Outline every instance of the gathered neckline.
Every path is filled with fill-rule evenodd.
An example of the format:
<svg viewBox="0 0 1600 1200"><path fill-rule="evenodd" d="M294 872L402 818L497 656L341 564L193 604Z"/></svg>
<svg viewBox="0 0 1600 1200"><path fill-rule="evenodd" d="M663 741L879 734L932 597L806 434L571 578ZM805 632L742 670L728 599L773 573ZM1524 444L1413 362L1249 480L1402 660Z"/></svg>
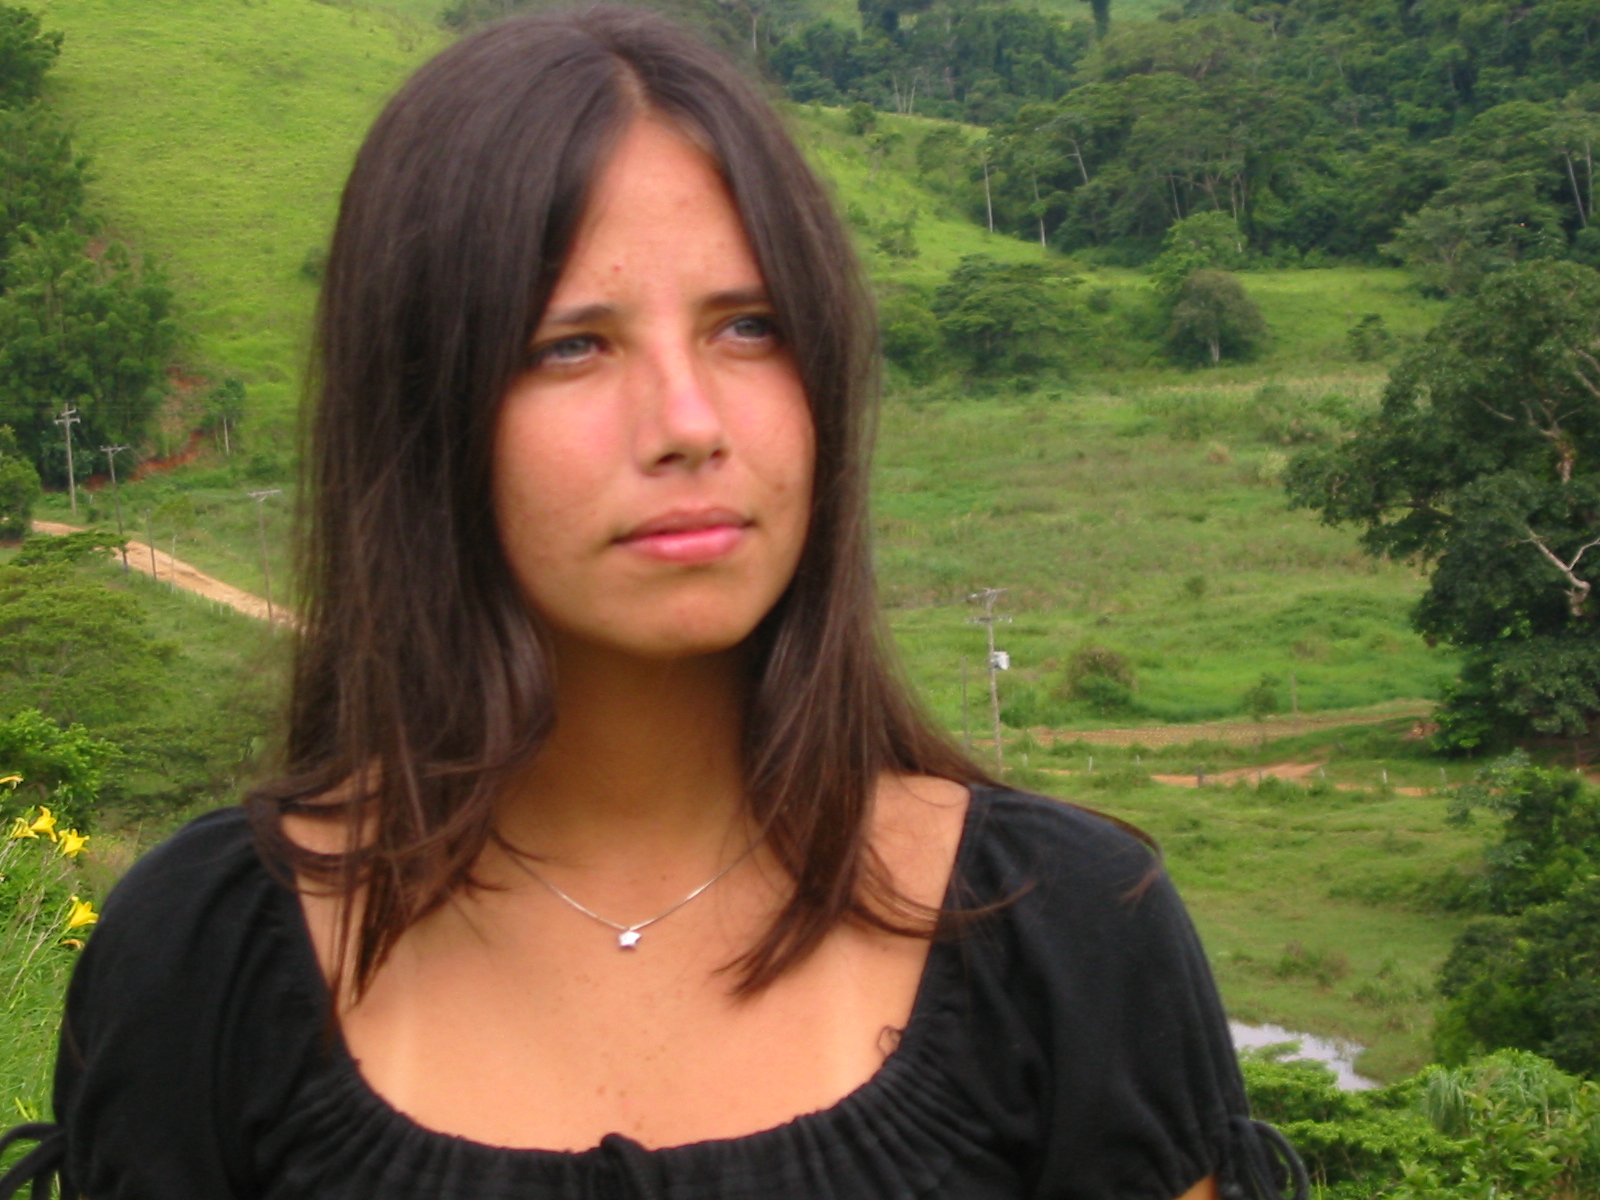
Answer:
<svg viewBox="0 0 1600 1200"><path fill-rule="evenodd" d="M826 1127L874 1105L880 1094L896 1095L925 1068L936 1065L930 1054L937 1015L938 981L960 961L956 942L941 931L933 935L907 1020L895 1048L867 1079L824 1108L799 1113L780 1123L747 1133L649 1148L622 1133L607 1133L596 1145L577 1150L497 1145L426 1126L385 1098L362 1073L333 1011L334 999L321 969L299 894L270 871L284 909L280 913L296 962L296 983L313 1001L328 1028L327 1052L338 1090L401 1136L466 1153L515 1158L526 1162L569 1163L614 1151L619 1144L637 1154L665 1158L716 1153L733 1147L751 1149L818 1126ZM979 784L968 784L969 797L941 909L949 910L976 840L973 832L988 789Z"/></svg>

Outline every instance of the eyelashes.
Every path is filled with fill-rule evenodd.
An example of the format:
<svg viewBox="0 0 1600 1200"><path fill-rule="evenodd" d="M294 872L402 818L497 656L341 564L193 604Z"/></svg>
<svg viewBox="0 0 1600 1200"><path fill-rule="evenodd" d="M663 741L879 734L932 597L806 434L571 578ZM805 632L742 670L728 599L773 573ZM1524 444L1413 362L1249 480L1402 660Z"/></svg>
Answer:
<svg viewBox="0 0 1600 1200"><path fill-rule="evenodd" d="M599 333L574 333L546 340L529 347L526 369L579 367L605 352L612 343ZM764 353L784 343L775 317L768 313L741 313L725 321L714 334L713 341L729 338L739 353Z"/></svg>

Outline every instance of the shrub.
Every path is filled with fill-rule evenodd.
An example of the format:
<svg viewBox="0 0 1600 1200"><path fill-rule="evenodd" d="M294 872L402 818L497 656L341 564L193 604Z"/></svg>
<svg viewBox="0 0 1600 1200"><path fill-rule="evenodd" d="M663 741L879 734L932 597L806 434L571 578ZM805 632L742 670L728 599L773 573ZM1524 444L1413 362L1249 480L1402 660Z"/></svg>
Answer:
<svg viewBox="0 0 1600 1200"><path fill-rule="evenodd" d="M885 298L880 305L880 326L883 350L886 358L917 381L925 381L935 373L942 360L942 336L939 324L932 311L913 294L897 293Z"/></svg>
<svg viewBox="0 0 1600 1200"><path fill-rule="evenodd" d="M1279 978L1308 978L1326 988L1349 974L1350 966L1347 956L1340 951L1323 948L1308 948L1298 942L1291 942L1285 946L1283 953L1270 969L1272 974Z"/></svg>
<svg viewBox="0 0 1600 1200"><path fill-rule="evenodd" d="M1092 644L1080 647L1070 658L1063 679L1057 689L1062 698L1083 703L1095 711L1107 715L1127 711L1133 707L1136 680L1132 664L1123 654L1106 647Z"/></svg>
<svg viewBox="0 0 1600 1200"><path fill-rule="evenodd" d="M1346 336L1347 347L1352 357L1361 362L1370 362L1380 358L1389 351L1394 341L1381 314L1369 313L1364 315L1349 330Z"/></svg>

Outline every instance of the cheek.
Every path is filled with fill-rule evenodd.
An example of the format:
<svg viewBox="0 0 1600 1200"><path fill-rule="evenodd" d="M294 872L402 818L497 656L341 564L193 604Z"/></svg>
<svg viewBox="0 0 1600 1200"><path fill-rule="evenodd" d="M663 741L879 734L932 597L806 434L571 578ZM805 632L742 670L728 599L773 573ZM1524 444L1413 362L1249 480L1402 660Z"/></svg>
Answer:
<svg viewBox="0 0 1600 1200"><path fill-rule="evenodd" d="M781 393L782 401L770 407L759 429L751 431L747 444L757 447L752 468L763 480L789 521L799 523L799 535L803 538L808 521L815 469L815 432L810 410L797 380L789 377Z"/></svg>
<svg viewBox="0 0 1600 1200"><path fill-rule="evenodd" d="M535 401L513 395L505 403L496 426L493 460L493 499L496 522L508 557L515 567L559 555L563 542L575 534L579 514L592 511L601 483L593 432L565 423L547 421L543 406Z"/></svg>

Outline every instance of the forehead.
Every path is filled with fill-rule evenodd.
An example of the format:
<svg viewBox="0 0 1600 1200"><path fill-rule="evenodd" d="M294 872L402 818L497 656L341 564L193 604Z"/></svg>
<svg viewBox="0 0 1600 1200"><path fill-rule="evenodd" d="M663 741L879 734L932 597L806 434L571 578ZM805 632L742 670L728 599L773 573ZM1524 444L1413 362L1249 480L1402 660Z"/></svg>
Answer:
<svg viewBox="0 0 1600 1200"><path fill-rule="evenodd" d="M575 289L615 288L697 279L713 290L761 285L761 277L733 199L711 157L673 124L658 117L641 116L628 125L595 180L555 295L566 300Z"/></svg>

